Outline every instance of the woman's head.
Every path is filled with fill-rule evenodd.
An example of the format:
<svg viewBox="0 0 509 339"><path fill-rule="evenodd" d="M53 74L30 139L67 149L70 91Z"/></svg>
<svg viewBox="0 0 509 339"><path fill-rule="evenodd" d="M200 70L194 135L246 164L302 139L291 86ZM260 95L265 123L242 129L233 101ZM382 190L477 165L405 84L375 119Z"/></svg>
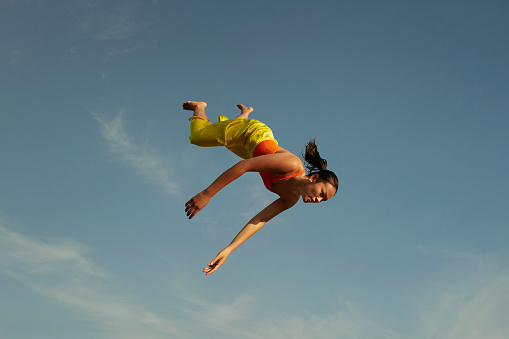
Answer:
<svg viewBox="0 0 509 339"><path fill-rule="evenodd" d="M324 201L332 197L337 192L339 184L337 176L331 171L327 169L327 161L320 157L314 138L307 143L303 156L308 173L310 183L307 186L303 195L303 200L306 202L317 202Z"/></svg>

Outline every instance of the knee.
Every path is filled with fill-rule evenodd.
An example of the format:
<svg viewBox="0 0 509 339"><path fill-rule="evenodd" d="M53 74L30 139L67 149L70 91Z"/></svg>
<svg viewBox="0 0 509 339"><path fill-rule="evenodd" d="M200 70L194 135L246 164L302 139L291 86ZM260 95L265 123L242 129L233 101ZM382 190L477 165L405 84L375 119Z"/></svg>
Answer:
<svg viewBox="0 0 509 339"><path fill-rule="evenodd" d="M212 137L202 133L191 133L190 138L189 136L190 143L201 147L206 147L223 146L224 144L217 139L219 138Z"/></svg>
<svg viewBox="0 0 509 339"><path fill-rule="evenodd" d="M200 137L194 133L192 133L189 138L191 144L194 144L200 146L200 144L202 141Z"/></svg>

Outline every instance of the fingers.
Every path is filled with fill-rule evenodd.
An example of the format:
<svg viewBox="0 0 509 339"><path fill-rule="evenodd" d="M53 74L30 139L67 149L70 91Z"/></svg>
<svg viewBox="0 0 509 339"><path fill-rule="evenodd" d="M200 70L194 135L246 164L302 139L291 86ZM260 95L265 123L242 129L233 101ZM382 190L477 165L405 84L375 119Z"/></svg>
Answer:
<svg viewBox="0 0 509 339"><path fill-rule="evenodd" d="M215 259L210 263L209 262L208 267L203 267L203 272L207 274L205 275L208 275L214 272L225 262L220 259Z"/></svg>
<svg viewBox="0 0 509 339"><path fill-rule="evenodd" d="M221 261L221 259L218 259L217 257L211 261L208 265L210 267L214 267L214 266L219 264Z"/></svg>
<svg viewBox="0 0 509 339"><path fill-rule="evenodd" d="M217 270L221 265L218 265L213 268L207 267L204 268L203 271L207 275L211 274Z"/></svg>
<svg viewBox="0 0 509 339"><path fill-rule="evenodd" d="M195 205L193 199L191 199L184 205L186 206L185 211L188 218L191 219L201 210Z"/></svg>

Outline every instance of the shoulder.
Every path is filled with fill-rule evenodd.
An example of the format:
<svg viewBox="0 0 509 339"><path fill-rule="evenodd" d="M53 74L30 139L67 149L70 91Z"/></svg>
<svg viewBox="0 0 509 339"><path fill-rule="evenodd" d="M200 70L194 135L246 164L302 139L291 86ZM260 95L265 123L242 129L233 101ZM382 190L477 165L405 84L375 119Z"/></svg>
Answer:
<svg viewBox="0 0 509 339"><path fill-rule="evenodd" d="M281 173L293 173L302 169L303 169L303 164L299 157L296 156L290 152L284 151L286 152L279 152L272 154L259 156L241 161L246 171L256 172L267 171L271 171Z"/></svg>
<svg viewBox="0 0 509 339"><path fill-rule="evenodd" d="M290 152L288 152L290 156L288 156L287 161L288 163L294 167L299 169L304 168L302 161L299 157Z"/></svg>

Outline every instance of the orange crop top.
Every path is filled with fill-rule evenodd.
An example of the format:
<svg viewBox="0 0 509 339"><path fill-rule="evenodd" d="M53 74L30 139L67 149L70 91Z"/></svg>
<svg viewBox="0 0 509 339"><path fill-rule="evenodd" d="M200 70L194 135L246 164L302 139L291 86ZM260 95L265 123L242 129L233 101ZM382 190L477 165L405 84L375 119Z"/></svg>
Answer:
<svg viewBox="0 0 509 339"><path fill-rule="evenodd" d="M253 157L261 156L262 155L273 154L280 150L284 149L280 147L272 140L265 140L258 144L255 149L253 153ZM259 172L260 175L263 181L265 186L268 190L272 192L271 186L273 182L286 179L303 174L306 171L300 171L300 172L289 175L282 177L273 172Z"/></svg>

